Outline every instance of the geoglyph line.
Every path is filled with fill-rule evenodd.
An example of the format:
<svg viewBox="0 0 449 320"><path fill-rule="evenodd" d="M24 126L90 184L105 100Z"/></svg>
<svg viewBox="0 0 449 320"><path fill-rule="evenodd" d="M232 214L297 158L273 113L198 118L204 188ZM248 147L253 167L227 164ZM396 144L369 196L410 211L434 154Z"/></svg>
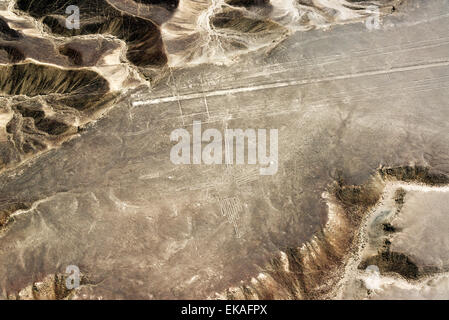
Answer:
<svg viewBox="0 0 449 320"><path fill-rule="evenodd" d="M251 92L255 91L287 87L291 86L300 85L333 81L350 79L362 77L388 74L400 72L419 70L423 69L439 67L449 66L449 61L443 61L441 62L436 62L402 67L385 70L366 71L353 74L346 74L342 75L306 80L294 80L258 85L221 90L217 90L206 92L194 93L183 95L162 97L153 99L133 102L133 106L149 105L187 100L197 99L207 97L222 96L232 94Z"/></svg>

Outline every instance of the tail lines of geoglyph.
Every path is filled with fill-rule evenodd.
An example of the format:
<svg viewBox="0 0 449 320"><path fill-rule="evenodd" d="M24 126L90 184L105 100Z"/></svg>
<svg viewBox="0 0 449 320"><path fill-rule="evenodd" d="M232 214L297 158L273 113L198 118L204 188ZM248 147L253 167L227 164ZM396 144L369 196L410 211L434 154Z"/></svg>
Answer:
<svg viewBox="0 0 449 320"><path fill-rule="evenodd" d="M240 218L240 214L243 210L242 203L238 197L231 197L229 198L220 199L219 201L221 213L224 217L226 217L228 221L233 227L237 238L241 238L242 235L238 225Z"/></svg>

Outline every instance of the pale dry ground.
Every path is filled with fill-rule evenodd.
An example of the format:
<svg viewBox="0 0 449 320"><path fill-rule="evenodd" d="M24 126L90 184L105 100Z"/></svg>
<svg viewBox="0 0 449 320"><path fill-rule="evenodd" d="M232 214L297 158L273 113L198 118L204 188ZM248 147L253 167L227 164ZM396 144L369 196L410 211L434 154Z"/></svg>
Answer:
<svg viewBox="0 0 449 320"><path fill-rule="evenodd" d="M449 197L449 187L434 187L417 184L390 182L385 187L381 201L373 212L367 217L366 222L361 229L361 241L364 245L359 247L359 251L347 265L344 279L341 284L336 296L341 299L449 299L448 287L449 279L448 239L449 213L448 205ZM385 250L383 245L387 239L391 243L389 250L396 253L405 254L413 264L412 268L419 273L419 277L409 277L381 267L378 273L371 273L361 262ZM389 224L395 229L391 233L382 230L383 224ZM401 192L403 201L398 202L398 192ZM374 263L370 261L371 266L379 267Z"/></svg>
<svg viewBox="0 0 449 320"><path fill-rule="evenodd" d="M206 298L260 274L267 261L281 250L299 247L326 223L327 208L321 194L334 179L343 178L347 184L361 184L380 166L424 165L439 173L449 174L448 126L449 44L447 36L449 9L445 0L425 1L414 0L408 3L400 14L384 19L381 30L369 32L362 23L294 34L268 55L253 54L243 57L230 67L208 65L173 72L172 76L151 91L147 88L137 90L77 138L12 172L0 176L1 200L7 202L35 202L33 208L19 211L0 239L0 295L16 292L48 274L59 272L70 264L78 265L95 285L83 287L77 294L79 298ZM203 127L224 128L279 128L279 170L276 176L259 176L256 166L175 166L169 160L171 130L184 126L189 129L194 119L203 120Z"/></svg>
<svg viewBox="0 0 449 320"><path fill-rule="evenodd" d="M447 235L449 223L447 220L449 219L449 187L445 191L441 192L436 191L424 193L417 191L408 193L405 205L400 216L392 222L394 226L403 231L392 239L392 250L399 251L413 258L416 264L428 267L434 267L440 270L445 270L449 271L449 253L447 249L449 245L449 240Z"/></svg>

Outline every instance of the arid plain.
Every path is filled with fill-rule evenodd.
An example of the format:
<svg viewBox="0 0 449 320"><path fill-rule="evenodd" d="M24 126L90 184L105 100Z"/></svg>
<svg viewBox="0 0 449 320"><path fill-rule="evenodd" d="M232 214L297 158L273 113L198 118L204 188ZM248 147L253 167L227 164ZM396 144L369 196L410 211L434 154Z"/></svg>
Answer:
<svg viewBox="0 0 449 320"><path fill-rule="evenodd" d="M73 1L81 10L81 29L69 31L61 27L66 1L53 1L53 8L42 1L0 1L0 290L0 298L139 299L342 299L449 298L449 146L449 39L447 33L449 11L448 0L369 1L379 8L379 27L368 27L365 1L217 1ZM182 127L192 132L194 121L201 121L203 129L278 129L277 173L260 176L257 164L179 165L170 162L171 132ZM80 287L70 290L63 287L65 268L70 265L78 266L82 275Z"/></svg>

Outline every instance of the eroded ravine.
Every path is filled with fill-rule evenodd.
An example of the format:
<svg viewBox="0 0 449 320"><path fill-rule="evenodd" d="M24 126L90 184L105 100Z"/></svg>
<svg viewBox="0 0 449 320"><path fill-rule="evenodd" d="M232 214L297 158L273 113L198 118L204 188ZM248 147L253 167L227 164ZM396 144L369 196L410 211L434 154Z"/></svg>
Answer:
<svg viewBox="0 0 449 320"><path fill-rule="evenodd" d="M427 168L413 167L399 167L397 168L381 168L366 184L359 186L346 186L342 181L336 182L324 196L328 205L328 221L324 228L309 241L299 248L290 248L281 252L254 278L238 287L229 288L226 292L214 295L215 298L235 299L336 299L375 298L384 294L390 298L395 298L394 293L389 291L392 280L379 281L378 287L373 288L368 285L374 283L368 272L362 273L370 266L376 266L380 273L398 283L404 282L410 286L421 287L422 293L426 291L425 285L431 277L441 278L443 289L435 298L444 293L446 279L444 273L448 272L449 264L445 248L435 255L435 260L444 259L444 264L432 268L427 261L420 267L415 263L416 245L412 242L403 243L401 249L396 249L397 240L391 239L391 233L402 232L389 223L392 218L385 215L385 202L394 199L392 216L401 218L401 210L404 205L404 196L408 190L420 194L434 192L441 193L446 200L449 189L449 177L444 175L432 175ZM445 227L448 221L439 221L442 228L436 235L431 227L424 231L419 240L415 238L414 242L427 241L431 237L439 237L445 239ZM413 218L414 228L422 228L423 224L433 225L432 218L421 215ZM412 292L408 298L424 298ZM358 284L363 279L367 287ZM409 240L417 237L414 233ZM383 215L379 222L379 214ZM399 287L407 286L401 283ZM435 284L428 284L429 288Z"/></svg>

